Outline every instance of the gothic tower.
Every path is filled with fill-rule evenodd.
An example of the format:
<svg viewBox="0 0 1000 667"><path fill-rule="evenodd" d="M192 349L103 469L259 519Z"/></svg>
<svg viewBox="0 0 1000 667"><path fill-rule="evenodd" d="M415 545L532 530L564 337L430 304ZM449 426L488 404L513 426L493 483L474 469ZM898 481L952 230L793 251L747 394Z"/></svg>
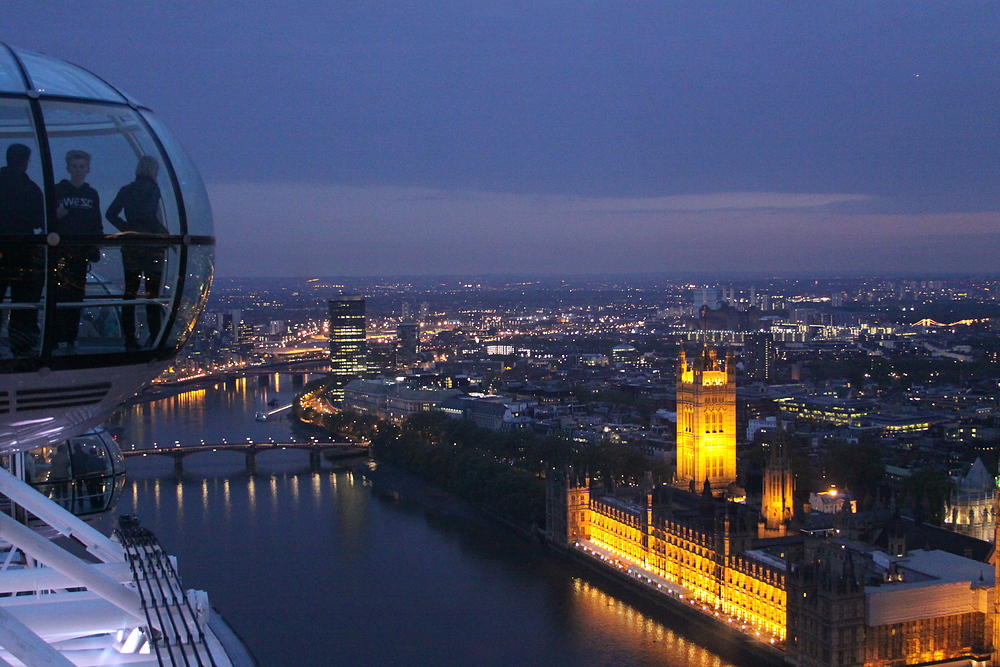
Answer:
<svg viewBox="0 0 1000 667"><path fill-rule="evenodd" d="M546 480L546 536L549 541L560 546L571 546L579 540L588 540L590 536L590 479L585 475L577 475L571 466L562 472L550 471Z"/></svg>
<svg viewBox="0 0 1000 667"><path fill-rule="evenodd" d="M992 556L995 576L995 582L1000 582L1000 550L995 546L1000 544L1000 510L1000 474L994 478L994 498L993 509L994 515L997 519L994 528L994 548ZM985 633L988 638L991 634L993 654L992 659L992 664L996 665L1000 664L1000 598L995 587L993 593L993 610L992 618L988 619L987 629L992 620L992 633Z"/></svg>
<svg viewBox="0 0 1000 667"><path fill-rule="evenodd" d="M760 537L780 537L786 534L788 525L793 517L794 505L793 488L793 476L784 449L783 438L779 435L775 442L764 473L763 482L763 492L761 508L761 518Z"/></svg>
<svg viewBox="0 0 1000 667"><path fill-rule="evenodd" d="M689 488L692 482L700 489L707 480L715 496L723 495L730 484L736 481L736 395L735 372L731 351L727 351L724 361L720 360L714 347L701 344L691 360L682 346L679 354L676 385L677 409L677 466L676 483L681 488Z"/></svg>

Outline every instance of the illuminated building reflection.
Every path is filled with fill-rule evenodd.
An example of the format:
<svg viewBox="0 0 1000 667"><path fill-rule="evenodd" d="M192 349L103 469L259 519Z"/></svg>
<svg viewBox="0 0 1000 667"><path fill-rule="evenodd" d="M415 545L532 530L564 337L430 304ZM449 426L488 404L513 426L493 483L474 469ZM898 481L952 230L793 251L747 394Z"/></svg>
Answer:
<svg viewBox="0 0 1000 667"><path fill-rule="evenodd" d="M574 577L572 584L573 599L585 631L592 632L599 629L602 634L626 634L632 638L633 645L643 647L644 652L669 664L683 664L692 667L723 667L731 664L623 602L585 581Z"/></svg>
<svg viewBox="0 0 1000 667"><path fill-rule="evenodd" d="M251 515L255 514L256 508L256 478L252 476L248 478L248 508Z"/></svg>

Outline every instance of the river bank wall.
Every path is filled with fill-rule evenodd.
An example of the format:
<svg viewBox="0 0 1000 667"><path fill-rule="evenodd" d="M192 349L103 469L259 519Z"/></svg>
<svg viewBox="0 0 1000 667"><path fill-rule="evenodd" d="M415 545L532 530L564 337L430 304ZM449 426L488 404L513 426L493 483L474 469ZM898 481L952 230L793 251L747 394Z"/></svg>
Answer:
<svg viewBox="0 0 1000 667"><path fill-rule="evenodd" d="M684 623L699 642L711 646L712 650L719 653L744 659L748 655L753 656L755 665L763 667L792 667L782 650L755 640L725 623L659 591L655 590L621 570L584 553L577 549L546 542L550 550L561 555L566 560L581 566L605 580L653 605L657 609Z"/></svg>

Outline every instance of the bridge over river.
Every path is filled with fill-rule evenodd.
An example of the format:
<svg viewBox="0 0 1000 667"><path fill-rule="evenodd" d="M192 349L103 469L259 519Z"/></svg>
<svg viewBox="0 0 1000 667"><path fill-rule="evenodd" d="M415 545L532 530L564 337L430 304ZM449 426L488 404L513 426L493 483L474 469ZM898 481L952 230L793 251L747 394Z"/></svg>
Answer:
<svg viewBox="0 0 1000 667"><path fill-rule="evenodd" d="M315 471L320 469L322 458L325 454L329 458L347 458L353 456L367 456L370 442L321 442L317 441L276 443L257 443L249 442L243 443L227 443L188 445L178 445L171 447L157 447L124 451L123 455L127 458L145 456L163 456L173 458L175 473L179 476L183 475L183 462L186 457L207 452L224 451L242 452L245 456L247 473L251 475L256 474L256 456L264 452L280 450L300 450L309 452L310 468Z"/></svg>

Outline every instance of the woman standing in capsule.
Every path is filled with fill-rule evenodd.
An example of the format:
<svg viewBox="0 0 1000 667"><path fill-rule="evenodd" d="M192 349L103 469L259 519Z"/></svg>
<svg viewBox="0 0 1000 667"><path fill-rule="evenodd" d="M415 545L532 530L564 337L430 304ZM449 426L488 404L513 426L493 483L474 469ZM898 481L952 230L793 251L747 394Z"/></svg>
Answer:
<svg viewBox="0 0 1000 667"><path fill-rule="evenodd" d="M159 171L159 162L149 155L140 157L135 173L135 181L121 188L106 213L106 219L121 232L148 235L164 235L168 233L162 218L160 203L161 195L156 179ZM127 303L137 297L141 280L145 279L145 297L151 299L159 298L165 258L165 248L156 246L125 244L121 249L124 274L124 299ZM136 349L140 347L136 334L135 305L122 305L122 328L126 349ZM149 333L146 346L153 345L161 327L162 313L160 305L152 303L145 306L147 324ZM124 209L124 218L120 215Z"/></svg>

